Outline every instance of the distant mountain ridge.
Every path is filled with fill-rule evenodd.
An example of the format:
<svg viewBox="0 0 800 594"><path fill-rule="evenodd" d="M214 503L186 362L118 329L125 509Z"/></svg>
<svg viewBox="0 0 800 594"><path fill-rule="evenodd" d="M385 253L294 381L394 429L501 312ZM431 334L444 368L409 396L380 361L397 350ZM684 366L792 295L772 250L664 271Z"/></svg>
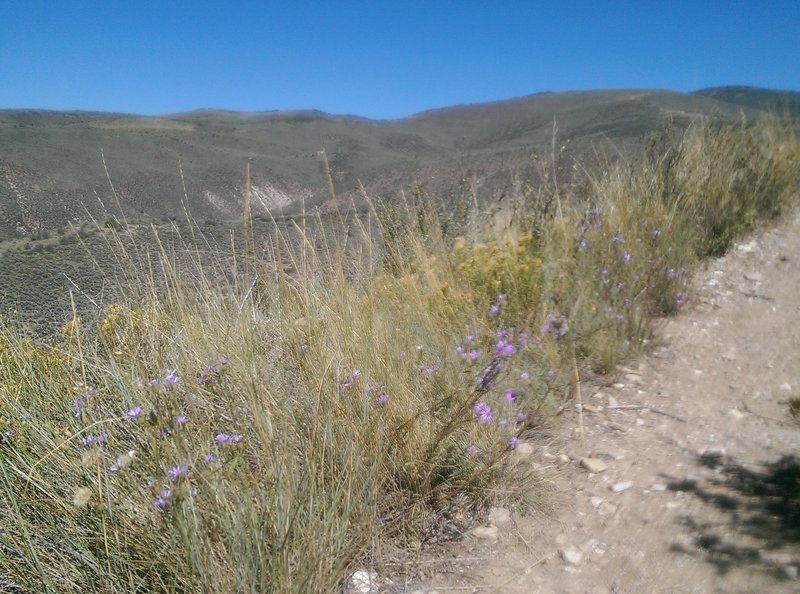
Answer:
<svg viewBox="0 0 800 594"><path fill-rule="evenodd" d="M291 213L304 204L306 208L335 209L360 198L360 186L377 199L393 200L402 188L420 186L445 196L465 177L490 193L530 166L530 154L550 151L556 123L558 145L570 142L570 150L579 158L603 147L626 150L640 145L648 134L669 122L683 126L699 115L726 119L763 117L784 100L793 111L798 93L739 87L723 87L687 93L653 90L622 90L543 93L497 102L457 106L427 111L403 119L382 121L310 110L266 111L242 113L213 108L154 117L115 113L33 110L0 110L0 240L27 235L93 217L102 220L116 215L143 222L183 216L185 202L196 218L214 220L240 218L244 166L250 160L255 212ZM323 152L332 172L338 200L331 200L322 156Z"/></svg>

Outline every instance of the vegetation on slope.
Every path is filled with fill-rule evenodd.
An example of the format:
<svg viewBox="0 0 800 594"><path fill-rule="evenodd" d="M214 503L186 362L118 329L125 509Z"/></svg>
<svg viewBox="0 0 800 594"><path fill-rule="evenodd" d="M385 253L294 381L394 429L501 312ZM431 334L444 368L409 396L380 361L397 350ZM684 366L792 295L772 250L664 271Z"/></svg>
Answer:
<svg viewBox="0 0 800 594"><path fill-rule="evenodd" d="M220 254L216 265L198 256L200 229L191 224L182 246L161 245L155 254L123 229L106 231L126 300L106 305L96 325L73 317L57 342L40 342L6 324L0 342L0 588L9 592L335 591L358 563L380 563L451 525L490 502L513 500L521 504L541 478L514 462L513 449L536 432L574 392L581 374L613 371L618 361L635 355L651 336L657 321L686 303L688 274L699 257L720 252L760 220L780 214L798 194L800 146L788 125L764 123L751 127L694 126L684 134L654 138L644 159L591 172L580 186L564 185L542 171L546 186L520 192L494 213L414 201L401 208L376 206L362 217L342 219L342 229L303 218L260 238L245 219L244 255ZM256 244L263 243L273 256L256 255Z"/></svg>

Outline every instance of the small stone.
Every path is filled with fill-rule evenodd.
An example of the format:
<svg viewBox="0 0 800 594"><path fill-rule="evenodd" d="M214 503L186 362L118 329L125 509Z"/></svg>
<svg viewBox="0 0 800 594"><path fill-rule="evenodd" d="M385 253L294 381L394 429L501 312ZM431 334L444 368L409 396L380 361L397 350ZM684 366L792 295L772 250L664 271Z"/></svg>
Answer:
<svg viewBox="0 0 800 594"><path fill-rule="evenodd" d="M645 421L642 418L638 417L637 417L636 421L636 425L638 426L642 426L645 425Z"/></svg>
<svg viewBox="0 0 800 594"><path fill-rule="evenodd" d="M706 460L721 459L725 454L725 449L721 447L712 447L699 451L699 457Z"/></svg>
<svg viewBox="0 0 800 594"><path fill-rule="evenodd" d="M751 253L755 251L758 247L757 241L751 241L749 242L736 245L736 250L742 253Z"/></svg>
<svg viewBox="0 0 800 594"><path fill-rule="evenodd" d="M569 456L568 455L564 453L560 453L557 458L559 464L567 464L571 461Z"/></svg>
<svg viewBox="0 0 800 594"><path fill-rule="evenodd" d="M735 408L729 411L728 414L731 417L735 420L739 420L743 418L744 417L744 413Z"/></svg>
<svg viewBox="0 0 800 594"><path fill-rule="evenodd" d="M597 458L581 458L580 465L585 469L592 473L598 474L604 472L608 467L603 461Z"/></svg>
<svg viewBox="0 0 800 594"><path fill-rule="evenodd" d="M655 491L659 491L661 492L666 491L667 487L665 484L659 483L657 483L652 485L652 490Z"/></svg>
<svg viewBox="0 0 800 594"><path fill-rule="evenodd" d="M596 414L602 412L603 408L601 406L597 406L589 404L586 404L582 407L585 412L593 413Z"/></svg>
<svg viewBox="0 0 800 594"><path fill-rule="evenodd" d="M783 567L784 574L788 579L793 580L797 579L798 575L798 567L794 565L788 565Z"/></svg>
<svg viewBox="0 0 800 594"><path fill-rule="evenodd" d="M780 391L789 392L793 391L792 390L792 386L788 383L783 383L779 388Z"/></svg>
<svg viewBox="0 0 800 594"><path fill-rule="evenodd" d="M571 546L566 548L558 550L559 554L564 562L571 565L575 565L581 562L583 558L583 554L577 547Z"/></svg>
<svg viewBox="0 0 800 594"><path fill-rule="evenodd" d="M481 540L485 540L495 542L498 540L499 535L499 531L497 527L493 525L488 526L480 526L473 529L471 533L474 537Z"/></svg>
<svg viewBox="0 0 800 594"><path fill-rule="evenodd" d="M613 408L619 406L617 399L610 395L608 397L608 406Z"/></svg>
<svg viewBox="0 0 800 594"><path fill-rule="evenodd" d="M602 504L604 500L602 497L596 496L592 496L590 499L591 504L595 509L599 508Z"/></svg>
<svg viewBox="0 0 800 594"><path fill-rule="evenodd" d="M633 486L633 482L629 481L625 481L623 482L617 483L611 486L611 490L615 493L619 493L625 491L629 489Z"/></svg>
<svg viewBox="0 0 800 594"><path fill-rule="evenodd" d="M522 442L517 444L513 451L515 456L518 458L522 458L530 456L534 453L534 448L532 444L526 442Z"/></svg>
<svg viewBox="0 0 800 594"><path fill-rule="evenodd" d="M641 375L633 373L628 373L623 376L623 379L627 382L632 384L641 385L645 382Z"/></svg>
<svg viewBox="0 0 800 594"><path fill-rule="evenodd" d="M350 582L355 591L366 594L379 591L380 587L378 583L378 576L376 572L370 571L363 569L358 569L352 576Z"/></svg>
<svg viewBox="0 0 800 594"><path fill-rule="evenodd" d="M612 387L616 389L621 389L625 388L625 384L621 383L614 383Z"/></svg>
<svg viewBox="0 0 800 594"><path fill-rule="evenodd" d="M763 282L764 278L762 274L758 272L744 272L744 278L752 282Z"/></svg>
<svg viewBox="0 0 800 594"><path fill-rule="evenodd" d="M502 525L507 523L511 521L511 516L509 510L505 508L499 507L494 507L489 510L488 518L489 522L494 525Z"/></svg>

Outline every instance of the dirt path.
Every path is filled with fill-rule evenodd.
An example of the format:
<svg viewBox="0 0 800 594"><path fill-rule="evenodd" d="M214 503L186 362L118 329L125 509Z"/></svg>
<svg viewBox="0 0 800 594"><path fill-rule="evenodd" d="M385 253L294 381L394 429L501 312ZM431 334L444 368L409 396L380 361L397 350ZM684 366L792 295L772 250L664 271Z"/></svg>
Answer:
<svg viewBox="0 0 800 594"><path fill-rule="evenodd" d="M494 516L497 538L491 529L479 539L472 534L447 552L458 559L433 563L424 578L390 587L393 592L687 593L725 592L730 593L800 592L800 428L789 423L787 400L800 396L800 213L742 243L723 259L712 261L698 274L693 302L662 330L665 345L621 375L617 384L605 388L583 387L585 440L576 433L578 414L566 414L554 442L531 454L532 463L554 467L565 505L558 511L504 520L501 513Z"/></svg>

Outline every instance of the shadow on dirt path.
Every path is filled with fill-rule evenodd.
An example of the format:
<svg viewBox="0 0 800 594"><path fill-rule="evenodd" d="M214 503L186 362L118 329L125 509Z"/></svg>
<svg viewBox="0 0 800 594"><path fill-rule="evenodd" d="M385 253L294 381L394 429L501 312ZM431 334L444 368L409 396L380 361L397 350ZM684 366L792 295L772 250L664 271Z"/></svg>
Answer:
<svg viewBox="0 0 800 594"><path fill-rule="evenodd" d="M800 561L781 551L789 545L800 543L800 458L793 455L785 455L776 461L752 468L714 453L698 456L698 465L715 470L712 478L700 481L691 479L672 480L666 484L669 490L693 495L720 512L714 519L696 520L697 516L682 516L681 522L693 535L693 550L682 544L673 544L671 551L703 557L715 566L719 573L726 574L732 569L746 567L750 569L770 573L778 579L789 579L797 570L797 565L791 566L792 562ZM796 569L787 571L787 565Z"/></svg>

